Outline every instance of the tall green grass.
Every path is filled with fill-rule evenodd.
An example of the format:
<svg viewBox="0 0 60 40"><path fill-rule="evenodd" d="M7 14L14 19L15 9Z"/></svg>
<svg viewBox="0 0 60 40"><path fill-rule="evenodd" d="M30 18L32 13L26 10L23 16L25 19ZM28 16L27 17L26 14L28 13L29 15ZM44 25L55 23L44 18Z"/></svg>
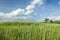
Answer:
<svg viewBox="0 0 60 40"><path fill-rule="evenodd" d="M24 22L26 23L22 22L6 22L4 23L0 23L0 40L60 40L60 24L48 23L44 23L30 22Z"/></svg>

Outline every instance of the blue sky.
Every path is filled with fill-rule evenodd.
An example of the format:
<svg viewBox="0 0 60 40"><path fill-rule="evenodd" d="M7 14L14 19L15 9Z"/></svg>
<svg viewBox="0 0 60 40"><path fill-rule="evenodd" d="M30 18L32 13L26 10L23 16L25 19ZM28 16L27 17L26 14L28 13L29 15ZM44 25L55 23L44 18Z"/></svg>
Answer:
<svg viewBox="0 0 60 40"><path fill-rule="evenodd" d="M0 11L4 12L10 12L19 8L25 8L29 3L30 5L30 0L0 0ZM7 10L8 11L6 11L6 10Z"/></svg>
<svg viewBox="0 0 60 40"><path fill-rule="evenodd" d="M10 21L14 20L12 21L17 20L22 20L25 21L23 20L30 21L42 21L46 18L53 19L60 20L60 0L0 0L0 20L6 21Z"/></svg>

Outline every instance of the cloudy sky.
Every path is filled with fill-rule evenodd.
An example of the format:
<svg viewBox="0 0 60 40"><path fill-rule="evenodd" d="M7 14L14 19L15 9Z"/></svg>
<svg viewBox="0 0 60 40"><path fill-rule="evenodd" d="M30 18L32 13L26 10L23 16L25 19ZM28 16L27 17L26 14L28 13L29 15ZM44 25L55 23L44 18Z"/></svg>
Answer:
<svg viewBox="0 0 60 40"><path fill-rule="evenodd" d="M18 20L23 21L42 21L46 18L52 19L55 20L60 20L60 0L0 0L0 21L20 21Z"/></svg>

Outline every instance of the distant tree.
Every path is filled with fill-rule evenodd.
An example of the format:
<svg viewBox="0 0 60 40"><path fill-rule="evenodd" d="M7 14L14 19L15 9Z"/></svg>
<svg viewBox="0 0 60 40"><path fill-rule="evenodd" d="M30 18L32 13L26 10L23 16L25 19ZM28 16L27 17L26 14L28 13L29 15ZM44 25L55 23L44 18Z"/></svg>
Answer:
<svg viewBox="0 0 60 40"><path fill-rule="evenodd" d="M47 18L46 17L45 22L49 22L49 19Z"/></svg>
<svg viewBox="0 0 60 40"><path fill-rule="evenodd" d="M53 23L55 21L51 20L50 19L50 23Z"/></svg>
<svg viewBox="0 0 60 40"><path fill-rule="evenodd" d="M55 23L59 23L60 25L60 21L57 21L56 19Z"/></svg>
<svg viewBox="0 0 60 40"><path fill-rule="evenodd" d="M58 21L54 21L54 23L58 23Z"/></svg>

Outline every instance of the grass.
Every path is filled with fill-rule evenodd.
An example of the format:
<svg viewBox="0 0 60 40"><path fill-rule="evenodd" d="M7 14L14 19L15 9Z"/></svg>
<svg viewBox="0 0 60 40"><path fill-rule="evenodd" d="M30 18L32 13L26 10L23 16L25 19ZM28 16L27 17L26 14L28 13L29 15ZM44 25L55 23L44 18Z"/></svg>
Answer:
<svg viewBox="0 0 60 40"><path fill-rule="evenodd" d="M49 23L45 23L31 22L24 22L26 23L22 22L2 22L4 23L0 23L0 40L60 40L60 24Z"/></svg>

